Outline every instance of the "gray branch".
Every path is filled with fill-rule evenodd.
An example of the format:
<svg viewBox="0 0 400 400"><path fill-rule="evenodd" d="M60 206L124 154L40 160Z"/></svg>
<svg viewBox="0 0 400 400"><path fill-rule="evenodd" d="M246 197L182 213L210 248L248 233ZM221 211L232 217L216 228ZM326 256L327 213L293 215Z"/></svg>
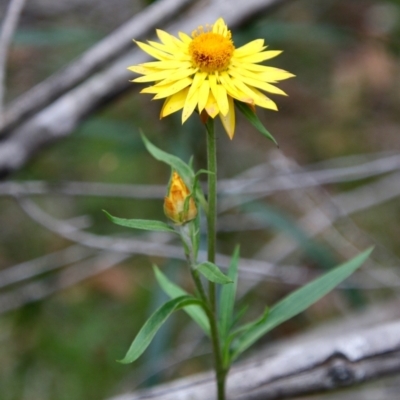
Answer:
<svg viewBox="0 0 400 400"><path fill-rule="evenodd" d="M322 338L314 339L287 346L276 355L249 362L244 362L235 366L229 374L227 384L228 400L268 400L279 399L325 391L330 391L351 386L396 373L400 372L400 321L394 321L375 327L349 334L329 335ZM114 397L109 400L139 400L143 399L162 400L216 400L213 373L204 373L135 393L130 393Z"/></svg>
<svg viewBox="0 0 400 400"><path fill-rule="evenodd" d="M19 17L24 6L26 0L11 0L5 14L4 20L2 22L2 26L0 36L0 129L3 124L3 105L5 94L5 87L6 67L8 55L9 48L16 28L18 24Z"/></svg>
<svg viewBox="0 0 400 400"><path fill-rule="evenodd" d="M94 276L121 263L130 257L130 255L119 253L112 253L104 251L86 260L80 261L64 269L56 275L39 280L29 282L10 291L0 294L0 314L16 309L28 303L35 302L67 288L75 285L84 280ZM23 265L20 269L25 269ZM25 277L21 277L23 280Z"/></svg>
<svg viewBox="0 0 400 400"><path fill-rule="evenodd" d="M163 0L154 3L147 7L105 38L91 48L71 64L34 87L11 103L5 112L3 127L0 123L0 129L8 130L12 126L18 124L27 116L46 106L52 101L71 89L100 69L132 48L132 38L141 39L145 36L152 34L155 27L165 24L185 7L191 4L195 0Z"/></svg>
<svg viewBox="0 0 400 400"><path fill-rule="evenodd" d="M359 164L345 167L341 166L334 168L322 168L316 169L314 165L304 167L299 171L291 170L282 172L266 173L270 165L266 163L255 167L257 174L246 178L241 177L227 180L219 180L219 195L226 195L239 194L244 192L248 195L261 195L266 196L281 191L310 188L330 183L353 181L377 176L386 173L400 170L400 154L389 154L370 161L359 160ZM0 196L29 195L46 195L87 196L122 198L151 199L162 199L165 194L165 185L155 185L117 184L113 183L69 181L54 183L42 181L8 181L0 183Z"/></svg>

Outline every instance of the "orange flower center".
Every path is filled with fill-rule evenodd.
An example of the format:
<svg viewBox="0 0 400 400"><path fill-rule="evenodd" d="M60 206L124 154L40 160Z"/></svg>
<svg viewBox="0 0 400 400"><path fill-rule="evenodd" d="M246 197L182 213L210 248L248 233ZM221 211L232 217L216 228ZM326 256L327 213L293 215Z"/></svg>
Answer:
<svg viewBox="0 0 400 400"><path fill-rule="evenodd" d="M212 73L218 71L220 72L226 70L233 55L235 48L231 39L229 30L226 37L218 33L210 32L206 32L205 33L201 26L198 30L193 33L193 39L189 46L189 50L194 66L198 67L203 72Z"/></svg>

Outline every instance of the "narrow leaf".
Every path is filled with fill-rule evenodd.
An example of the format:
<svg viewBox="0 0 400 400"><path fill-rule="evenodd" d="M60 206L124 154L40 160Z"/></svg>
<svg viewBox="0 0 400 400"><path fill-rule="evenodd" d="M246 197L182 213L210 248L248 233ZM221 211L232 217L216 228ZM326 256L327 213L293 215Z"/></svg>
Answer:
<svg viewBox="0 0 400 400"><path fill-rule="evenodd" d="M202 174L213 175L214 173L208 170L205 169L201 169L196 172L195 177L197 177L201 175Z"/></svg>
<svg viewBox="0 0 400 400"><path fill-rule="evenodd" d="M143 230L163 232L167 232L178 233L171 227L167 224L163 222L154 220L134 219L125 219L112 216L107 211L103 210L107 217L114 223L125 227Z"/></svg>
<svg viewBox="0 0 400 400"><path fill-rule="evenodd" d="M142 139L147 149L152 155L154 158L167 164L174 170L176 170L183 180L188 187L191 188L193 183L194 173L190 166L183 161L179 158L164 151L160 149L151 143L142 132Z"/></svg>
<svg viewBox="0 0 400 400"><path fill-rule="evenodd" d="M345 263L344 263L327 273L295 291L282 300L271 308L267 320L264 315L257 321L255 321L253 326L250 325L248 330L240 337L235 345L232 356L232 360L238 357L244 351L269 331L308 308L311 305L324 296L353 273L358 268L364 263L374 249L370 248Z"/></svg>
<svg viewBox="0 0 400 400"><path fill-rule="evenodd" d="M261 133L274 143L274 144L278 146L277 142L270 132L267 130L259 119L257 115L253 111L248 104L239 101L235 101L235 104L237 107L251 124Z"/></svg>
<svg viewBox="0 0 400 400"><path fill-rule="evenodd" d="M163 305L153 313L143 326L135 338L124 358L120 362L125 364L130 363L138 359L143 352L144 352L151 342L153 338L162 325L173 312L188 306L191 305L202 305L202 301L190 296L180 296L169 301Z"/></svg>
<svg viewBox="0 0 400 400"><path fill-rule="evenodd" d="M232 280L233 284L229 285L225 285L222 287L220 301L220 330L222 339L226 338L232 326L233 320L234 305L235 299L238 280L238 264L240 247L236 246L229 266L227 276Z"/></svg>
<svg viewBox="0 0 400 400"><path fill-rule="evenodd" d="M195 270L199 271L202 275L206 277L209 281L220 284L224 284L233 283L233 281L220 270L218 266L211 262L205 262L196 266Z"/></svg>
<svg viewBox="0 0 400 400"><path fill-rule="evenodd" d="M157 266L153 265L154 272L157 280L159 284L165 293L171 298L176 298L181 296L188 295L188 293L180 287L168 279L160 270ZM210 329L208 320L206 315L203 309L197 306L190 305L184 308L184 310L200 327L209 337L210 334Z"/></svg>
<svg viewBox="0 0 400 400"><path fill-rule="evenodd" d="M231 341L236 337L241 334L249 331L255 328L256 327L261 325L266 322L270 312L270 308L266 307L261 317L260 317L256 320L249 323L243 325L232 331L229 336Z"/></svg>

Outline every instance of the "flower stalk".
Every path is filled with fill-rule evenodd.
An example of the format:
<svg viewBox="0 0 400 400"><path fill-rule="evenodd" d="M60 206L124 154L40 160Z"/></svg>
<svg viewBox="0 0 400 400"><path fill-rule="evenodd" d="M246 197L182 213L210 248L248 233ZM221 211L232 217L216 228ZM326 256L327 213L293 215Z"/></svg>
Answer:
<svg viewBox="0 0 400 400"><path fill-rule="evenodd" d="M207 226L207 243L208 247L207 251L208 257L208 261L214 263L216 250L216 229L217 195L217 166L216 143L216 137L214 127L214 120L209 117L206 123L207 137L207 168L209 172L208 177L208 203ZM209 291L210 319L209 317L211 335L214 357L217 385L218 400L225 400L225 386L226 372L224 368L221 349L220 336L218 331L216 295L216 287L214 282L208 281Z"/></svg>

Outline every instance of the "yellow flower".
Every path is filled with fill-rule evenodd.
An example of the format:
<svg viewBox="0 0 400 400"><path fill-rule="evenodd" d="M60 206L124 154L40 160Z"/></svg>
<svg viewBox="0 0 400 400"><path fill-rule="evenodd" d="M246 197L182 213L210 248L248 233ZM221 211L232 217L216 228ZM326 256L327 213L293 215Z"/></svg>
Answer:
<svg viewBox="0 0 400 400"><path fill-rule="evenodd" d="M167 195L164 199L164 212L166 216L179 225L183 224L194 219L197 215L197 209L193 197L188 198L190 191L177 172L173 171L173 172L169 186Z"/></svg>
<svg viewBox="0 0 400 400"><path fill-rule="evenodd" d="M160 119L182 109L182 124L186 121L196 108L200 114L204 113L213 118L219 115L226 131L230 138L234 137L235 123L234 99L248 104L253 107L258 106L269 109L277 110L276 104L259 90L275 94L286 95L282 90L273 85L276 82L295 76L289 72L273 67L261 65L259 63L277 56L282 51L265 51L264 40L260 39L254 40L239 48L235 48L229 31L223 19L219 18L212 26L200 27L192 33L192 37L179 31L179 38L173 36L162 30L156 30L161 43L151 41L147 43L137 42L139 47L159 61L150 62L129 67L131 71L144 75L132 81L141 83L155 82L155 84L142 90L142 93L155 94L154 99L165 99L160 115Z"/></svg>

